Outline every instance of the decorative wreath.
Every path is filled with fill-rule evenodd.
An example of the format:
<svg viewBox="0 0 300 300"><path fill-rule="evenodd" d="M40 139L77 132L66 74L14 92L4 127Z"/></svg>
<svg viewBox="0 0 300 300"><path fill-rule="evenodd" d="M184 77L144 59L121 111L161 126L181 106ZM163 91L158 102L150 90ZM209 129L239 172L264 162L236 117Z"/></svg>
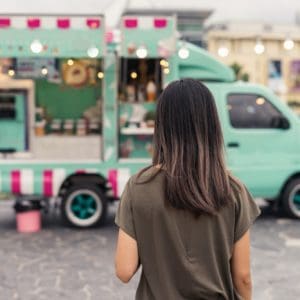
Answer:
<svg viewBox="0 0 300 300"><path fill-rule="evenodd" d="M69 65L65 64L63 70L63 77L65 84L76 87L79 87L84 86L87 82L89 76L88 71L86 65L78 61L75 61L73 65Z"/></svg>

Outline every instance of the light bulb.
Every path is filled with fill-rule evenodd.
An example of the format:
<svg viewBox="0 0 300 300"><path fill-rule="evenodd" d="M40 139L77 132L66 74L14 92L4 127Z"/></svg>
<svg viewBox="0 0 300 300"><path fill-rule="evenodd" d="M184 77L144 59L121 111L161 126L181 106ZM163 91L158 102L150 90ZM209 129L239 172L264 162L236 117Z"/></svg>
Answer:
<svg viewBox="0 0 300 300"><path fill-rule="evenodd" d="M99 79L103 79L104 77L104 73L100 71L100 72L97 73L97 76Z"/></svg>
<svg viewBox="0 0 300 300"><path fill-rule="evenodd" d="M178 51L178 56L182 59L186 59L188 58L190 53L189 50L190 49L188 49L184 46L182 46Z"/></svg>
<svg viewBox="0 0 300 300"><path fill-rule="evenodd" d="M87 52L88 56L92 58L96 58L99 54L99 49L97 47L93 46L91 47L87 50Z"/></svg>
<svg viewBox="0 0 300 300"><path fill-rule="evenodd" d="M71 66L75 63L74 62L73 59L68 59L67 62L68 65Z"/></svg>
<svg viewBox="0 0 300 300"><path fill-rule="evenodd" d="M227 47L223 46L221 46L218 50L218 55L221 57L227 57L229 54L229 49Z"/></svg>
<svg viewBox="0 0 300 300"><path fill-rule="evenodd" d="M256 54L260 55L264 53L265 49L265 47L262 42L258 41L254 47L254 50Z"/></svg>
<svg viewBox="0 0 300 300"><path fill-rule="evenodd" d="M141 58L146 58L148 54L148 51L146 47L144 46L140 46L136 51L136 55L137 57L143 59Z"/></svg>
<svg viewBox="0 0 300 300"><path fill-rule="evenodd" d="M284 41L283 45L286 50L292 50L294 47L294 41L292 39L288 38Z"/></svg>
<svg viewBox="0 0 300 300"><path fill-rule="evenodd" d="M135 72L131 72L130 76L132 79L136 79L137 77L137 73Z"/></svg>
<svg viewBox="0 0 300 300"><path fill-rule="evenodd" d="M163 67L168 67L169 66L169 62L167 60L163 59L160 60L160 65Z"/></svg>
<svg viewBox="0 0 300 300"><path fill-rule="evenodd" d="M42 53L43 47L43 46L39 40L35 40L31 43L30 47L31 51L36 54L40 53L41 51Z"/></svg>
<svg viewBox="0 0 300 300"><path fill-rule="evenodd" d="M15 71L13 69L9 69L8 71L8 75L11 77L13 77L15 75Z"/></svg>
<svg viewBox="0 0 300 300"><path fill-rule="evenodd" d="M41 71L42 75L46 76L48 73L48 69L46 67L42 67Z"/></svg>
<svg viewBox="0 0 300 300"><path fill-rule="evenodd" d="M163 70L164 74L169 74L170 73L170 69L168 68L166 68Z"/></svg>

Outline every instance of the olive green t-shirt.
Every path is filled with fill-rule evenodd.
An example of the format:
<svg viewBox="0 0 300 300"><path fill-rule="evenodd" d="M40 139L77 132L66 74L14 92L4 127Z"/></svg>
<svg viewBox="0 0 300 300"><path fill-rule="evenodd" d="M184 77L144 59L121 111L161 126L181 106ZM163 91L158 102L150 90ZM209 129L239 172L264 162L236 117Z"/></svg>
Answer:
<svg viewBox="0 0 300 300"><path fill-rule="evenodd" d="M195 218L189 211L179 210L165 204L164 195L164 171L160 171L156 177L147 183L140 183L150 177L158 169L150 168L139 177L133 176L128 182L121 198L115 221L120 228L137 241L139 257L142 268L142 273L136 295L136 300L191 300L242 299L234 289L230 268L230 262L234 243L239 240L261 212L247 190L242 184L240 188L232 183L233 201L219 211L215 216L205 215Z"/></svg>

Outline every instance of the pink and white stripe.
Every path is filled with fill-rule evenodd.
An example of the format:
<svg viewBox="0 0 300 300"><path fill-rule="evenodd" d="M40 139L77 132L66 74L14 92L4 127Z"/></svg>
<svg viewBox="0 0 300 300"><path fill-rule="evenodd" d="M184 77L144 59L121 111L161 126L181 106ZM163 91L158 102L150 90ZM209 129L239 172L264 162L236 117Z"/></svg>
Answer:
<svg viewBox="0 0 300 300"><path fill-rule="evenodd" d="M145 16L141 17L131 16L124 16L123 19L123 27L127 29L145 29L143 30L152 29L162 29L167 27L168 25L168 17L161 17Z"/></svg>
<svg viewBox="0 0 300 300"><path fill-rule="evenodd" d="M60 188L62 184L66 177L66 173L65 169L47 169L43 171L43 194L46 196L57 196Z"/></svg>
<svg viewBox="0 0 300 300"><path fill-rule="evenodd" d="M22 194L24 195L29 194L33 194L34 192L34 173L32 169L23 169L19 170L12 170L10 174L11 192L14 194Z"/></svg>
<svg viewBox="0 0 300 300"><path fill-rule="evenodd" d="M113 169L109 170L108 175L108 180L110 183L111 184L114 196L115 197L120 197L122 194L126 185L126 184L130 177L130 170L127 168L124 168L120 169Z"/></svg>
<svg viewBox="0 0 300 300"><path fill-rule="evenodd" d="M99 171L95 168L85 168L81 169L78 169L74 172L77 174L84 174L99 173Z"/></svg>
<svg viewBox="0 0 300 300"><path fill-rule="evenodd" d="M97 29L103 26L103 21L101 17L97 16L87 16L89 17L81 16L71 16L42 16L40 17L36 16L32 17L28 16L0 16L0 29L16 28L17 29L26 29L26 28L34 30L35 29L55 29L55 28L64 30L65 29Z"/></svg>

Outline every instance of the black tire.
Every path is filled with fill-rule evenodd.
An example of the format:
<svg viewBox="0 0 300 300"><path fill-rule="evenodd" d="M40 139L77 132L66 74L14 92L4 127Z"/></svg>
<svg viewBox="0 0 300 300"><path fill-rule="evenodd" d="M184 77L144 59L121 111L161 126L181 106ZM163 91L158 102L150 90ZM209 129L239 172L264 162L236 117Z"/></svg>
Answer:
<svg viewBox="0 0 300 300"><path fill-rule="evenodd" d="M81 228L88 228L93 227L97 225L102 225L105 223L107 214L107 200L102 190L97 186L93 184L89 183L81 183L71 186L63 195L61 205L61 215L64 222L69 225L74 227ZM74 203L79 201L80 196L80 203ZM82 213L85 211L85 214Z"/></svg>
<svg viewBox="0 0 300 300"><path fill-rule="evenodd" d="M295 202L295 198L297 194L299 198L300 196L300 178L297 178L290 181L285 188L282 195L282 206L284 210L284 211L289 217L296 218L300 219L300 204L296 205Z"/></svg>

